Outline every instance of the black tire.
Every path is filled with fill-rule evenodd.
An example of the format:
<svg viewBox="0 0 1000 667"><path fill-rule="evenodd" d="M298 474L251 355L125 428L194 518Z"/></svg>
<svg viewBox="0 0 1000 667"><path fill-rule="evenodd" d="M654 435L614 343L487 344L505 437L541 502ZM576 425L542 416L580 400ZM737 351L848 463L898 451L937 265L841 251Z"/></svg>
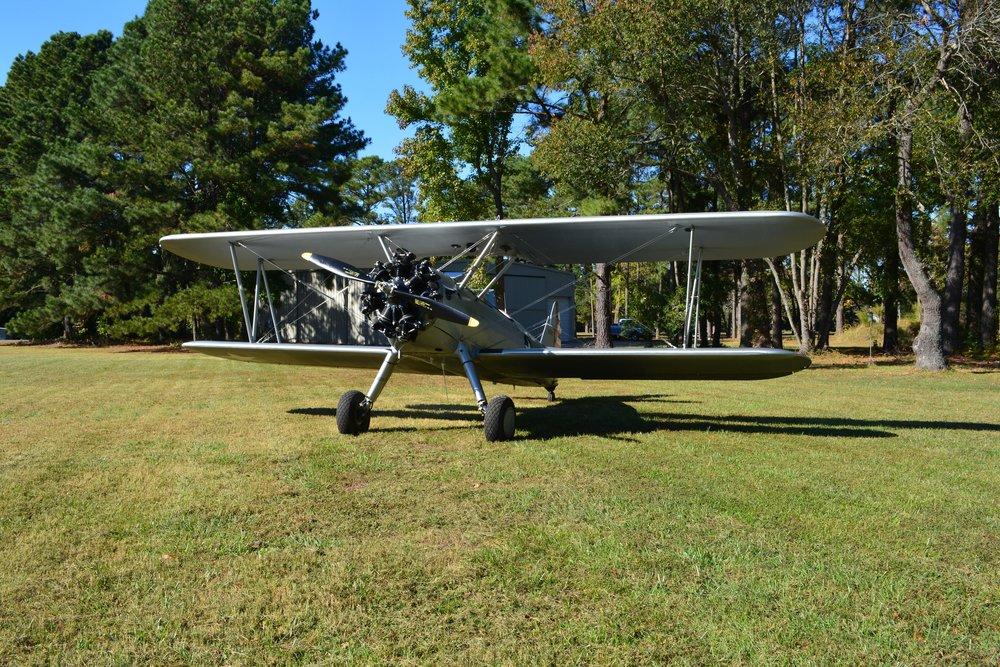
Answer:
<svg viewBox="0 0 1000 667"><path fill-rule="evenodd" d="M337 426L340 433L347 435L356 435L369 431L371 413L369 408L363 404L366 398L364 394L355 390L351 390L344 393L339 401L336 413Z"/></svg>
<svg viewBox="0 0 1000 667"><path fill-rule="evenodd" d="M484 431L486 440L490 442L509 440L513 439L515 431L516 413L513 401L508 396L498 395L488 402L484 417Z"/></svg>

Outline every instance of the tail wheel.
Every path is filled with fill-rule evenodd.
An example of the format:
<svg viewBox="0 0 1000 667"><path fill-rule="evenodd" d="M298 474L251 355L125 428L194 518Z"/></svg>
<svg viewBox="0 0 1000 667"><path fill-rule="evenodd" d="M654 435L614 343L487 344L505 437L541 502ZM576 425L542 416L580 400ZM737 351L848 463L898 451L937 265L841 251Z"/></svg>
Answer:
<svg viewBox="0 0 1000 667"><path fill-rule="evenodd" d="M515 429L516 413L513 401L508 396L498 395L488 402L484 416L484 431L486 440L492 442L510 440L514 437Z"/></svg>
<svg viewBox="0 0 1000 667"><path fill-rule="evenodd" d="M367 398L360 391L352 390L343 394L339 401L336 413L337 426L340 433L347 435L357 435L368 431L370 424L371 411L365 403Z"/></svg>

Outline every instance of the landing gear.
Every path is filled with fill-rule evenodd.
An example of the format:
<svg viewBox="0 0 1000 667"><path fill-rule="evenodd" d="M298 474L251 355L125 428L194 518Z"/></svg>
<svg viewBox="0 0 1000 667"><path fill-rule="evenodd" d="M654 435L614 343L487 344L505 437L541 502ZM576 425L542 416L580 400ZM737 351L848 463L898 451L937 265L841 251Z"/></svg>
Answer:
<svg viewBox="0 0 1000 667"><path fill-rule="evenodd" d="M485 439L490 442L511 440L515 434L516 413L514 403L508 396L502 395L495 396L491 401L487 399L469 350L464 343L458 343L457 352L482 414ZM369 431L372 409L374 404L388 380L399 359L399 348L393 348L387 351L386 356L367 394L354 390L346 392L339 401L336 415L338 430L342 435L358 435ZM550 399L554 398L553 388L549 388Z"/></svg>
<svg viewBox="0 0 1000 667"><path fill-rule="evenodd" d="M475 396L480 412L485 415L488 402L470 353L464 342L460 342L456 350Z"/></svg>
<svg viewBox="0 0 1000 667"><path fill-rule="evenodd" d="M484 432L486 440L490 442L511 440L514 436L515 432L516 411L513 401L505 395L498 395L488 402L484 415Z"/></svg>
<svg viewBox="0 0 1000 667"><path fill-rule="evenodd" d="M371 405L364 394L356 390L350 390L343 394L338 404L336 415L338 429L341 434L350 435L358 435L368 431L370 425L371 411Z"/></svg>
<svg viewBox="0 0 1000 667"><path fill-rule="evenodd" d="M492 442L513 439L515 431L515 410L513 401L509 397L501 395L487 401L482 385L467 347L464 343L459 343L456 351L460 359L484 419L484 432L486 440Z"/></svg>
<svg viewBox="0 0 1000 667"><path fill-rule="evenodd" d="M344 393L339 401L336 416L339 433L347 435L358 435L369 430L372 407L390 377L395 366L399 359L399 349L394 347L388 351L384 360L367 394L354 390Z"/></svg>

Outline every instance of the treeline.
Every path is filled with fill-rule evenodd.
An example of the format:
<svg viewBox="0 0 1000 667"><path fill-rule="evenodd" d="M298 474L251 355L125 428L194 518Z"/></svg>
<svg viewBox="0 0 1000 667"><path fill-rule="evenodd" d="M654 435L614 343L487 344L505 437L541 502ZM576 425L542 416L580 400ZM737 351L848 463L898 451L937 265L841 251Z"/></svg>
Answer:
<svg viewBox="0 0 1000 667"><path fill-rule="evenodd" d="M600 214L778 209L809 212L828 225L819 245L790 257L712 265L707 270L700 327L702 340L718 343L721 334L737 336L743 345L780 345L783 329L791 331L802 351L825 347L847 302L856 316L872 312L884 323L883 348L895 351L900 346L899 313L912 311L921 323L913 345L921 367L943 368L946 354L965 348L993 348L997 339L996 281L997 243L1000 4L984 0L933 2L830 0L802 2L671 0L458 0L409 0L412 26L404 49L431 90L427 94L407 87L394 93L387 108L417 133L399 148L404 165L421 181L420 209L434 219L581 213ZM677 265L593 267L578 313L592 309L598 344L607 344L607 322L623 310L665 331L676 331L684 279Z"/></svg>
<svg viewBox="0 0 1000 667"><path fill-rule="evenodd" d="M314 42L310 3L297 0L152 0L143 17L127 25L121 37L61 34L15 63L0 94L0 318L23 335L102 339L182 337L206 326L225 336L237 318L231 277L159 254L155 240L164 233L321 224L374 223L567 215L772 209L808 211L826 223L827 235L817 246L786 258L706 264L699 331L705 344L733 335L745 345L778 345L789 330L802 351L825 347L839 321L877 316L889 352L908 342L898 327L901 313L920 321L913 344L919 366L941 368L952 351L994 349L997 343L998 129L1000 122L1000 4L987 0L941 2L621 0L408 0L411 26L403 49L426 85L394 91L386 107L413 135L398 147L398 159L355 158L366 140L340 112L345 101L333 77L343 67L344 49ZM605 346L611 319L628 314L672 336L679 328L685 267L662 264L573 267L580 276L578 312Z"/></svg>
<svg viewBox="0 0 1000 667"><path fill-rule="evenodd" d="M151 0L143 16L127 24L117 40L108 31L88 36L62 32L14 62L0 94L0 317L15 334L39 338L59 336L76 340L165 339L190 335L201 324L225 333L237 316L228 276L160 253L157 243L162 234L346 222L352 210L343 197L352 159L367 140L340 112L345 100L334 77L343 67L345 49L321 44L313 37L313 13L309 0Z"/></svg>

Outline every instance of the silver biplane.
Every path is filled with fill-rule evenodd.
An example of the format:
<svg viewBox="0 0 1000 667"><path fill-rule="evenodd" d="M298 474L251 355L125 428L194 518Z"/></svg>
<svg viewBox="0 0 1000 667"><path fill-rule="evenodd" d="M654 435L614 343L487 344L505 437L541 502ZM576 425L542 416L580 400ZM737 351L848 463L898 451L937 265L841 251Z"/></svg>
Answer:
<svg viewBox="0 0 1000 667"><path fill-rule="evenodd" d="M235 270L248 342L195 341L183 346L200 353L243 361L372 369L377 371L368 392L348 391L339 400L336 415L339 432L354 435L368 431L373 407L393 372L466 375L483 418L485 437L491 441L511 439L515 432L515 405L504 394L488 399L482 381L545 388L551 401L560 378L643 380L754 380L784 376L808 367L809 358L781 349L697 348L695 331L699 310L702 261L773 257L797 251L818 242L825 227L811 216L783 211L588 217L298 229L170 235L160 239L162 248L193 261ZM681 348L568 349L553 347L555 305L538 336L486 300L487 291L517 259L545 265L605 262L687 260L685 329ZM279 271L298 281L293 271L318 268L363 286L359 310L390 342L389 346L283 343L267 272ZM503 258L489 284L476 292L469 287L473 274L490 257ZM250 299L241 272L256 271L254 294ZM464 258L464 270L452 278L443 271ZM264 300L271 327L260 326ZM451 257L436 267L432 258ZM329 298L326 293L307 283L307 287Z"/></svg>

